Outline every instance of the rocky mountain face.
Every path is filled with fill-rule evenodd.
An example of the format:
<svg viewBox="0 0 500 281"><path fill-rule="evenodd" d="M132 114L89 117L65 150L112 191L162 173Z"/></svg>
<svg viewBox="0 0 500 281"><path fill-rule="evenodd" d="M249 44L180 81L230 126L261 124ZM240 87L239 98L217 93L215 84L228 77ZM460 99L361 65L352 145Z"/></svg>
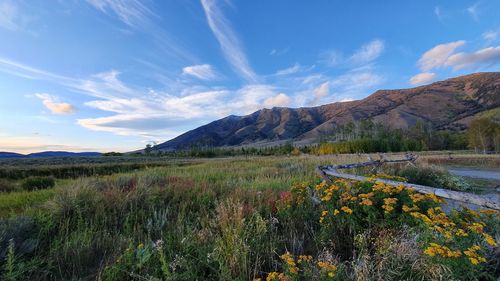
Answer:
<svg viewBox="0 0 500 281"><path fill-rule="evenodd" d="M323 135L329 134L335 131L337 125L345 124L349 122L368 119L385 124L394 128L407 128L413 126L419 119L438 129L464 130L476 114L500 107L500 71L489 73L477 73L450 79L415 88L394 90L380 90L361 100L335 103L315 107L293 108L281 108L263 109L246 116L228 116L187 132L171 140L155 146L155 150L171 150L187 148L195 146L208 146L213 147L246 145L268 143L291 140L305 142L313 142Z"/></svg>

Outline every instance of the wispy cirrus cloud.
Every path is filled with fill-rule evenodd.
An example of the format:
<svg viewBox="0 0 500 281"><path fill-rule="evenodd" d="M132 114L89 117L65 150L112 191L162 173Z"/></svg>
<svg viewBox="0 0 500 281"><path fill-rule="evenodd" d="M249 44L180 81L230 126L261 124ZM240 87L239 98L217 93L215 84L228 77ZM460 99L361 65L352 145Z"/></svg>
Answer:
<svg viewBox="0 0 500 281"><path fill-rule="evenodd" d="M220 78L220 76L211 65L207 64L203 64L199 65L195 65L184 67L182 70L182 74L192 76L202 80L215 80L219 78Z"/></svg>
<svg viewBox="0 0 500 281"><path fill-rule="evenodd" d="M278 76L289 75L294 74L300 71L301 67L300 64L296 63L294 65L287 68L278 70L278 71L274 74Z"/></svg>
<svg viewBox="0 0 500 281"><path fill-rule="evenodd" d="M269 55L274 56L280 56L286 54L290 49L288 46L287 48L281 49L272 49L269 53Z"/></svg>
<svg viewBox="0 0 500 281"><path fill-rule="evenodd" d="M443 13L440 7L439 6L435 6L434 9L434 13L439 21L443 21L444 17Z"/></svg>
<svg viewBox="0 0 500 281"><path fill-rule="evenodd" d="M73 79L65 76L56 74L49 71L43 70L39 68L31 66L15 61L5 58L0 57L0 71L23 78L41 80L46 80L59 83L67 85L75 83L79 80Z"/></svg>
<svg viewBox="0 0 500 281"><path fill-rule="evenodd" d="M184 64L196 61L196 56L188 46L178 37L164 29L162 25L158 24L157 20L161 19L159 15L155 14L152 1L136 0L86 0L87 3L98 11L110 17L116 18L131 29L126 32L141 32L149 36L152 42L156 43L156 51L166 54L170 59L170 63L175 63Z"/></svg>
<svg viewBox="0 0 500 281"><path fill-rule="evenodd" d="M141 1L137 0L87 0L87 2L100 11L106 13L113 13L123 22L128 25L133 27L144 23L147 19L155 14L145 5Z"/></svg>
<svg viewBox="0 0 500 281"><path fill-rule="evenodd" d="M19 20L19 13L17 5L13 1L7 0L3 0L1 1L0 2L0 27L10 30L16 30L20 27L19 26L17 21Z"/></svg>
<svg viewBox="0 0 500 281"><path fill-rule="evenodd" d="M479 2L477 2L467 8L466 10L469 15L476 21L480 20L479 19Z"/></svg>
<svg viewBox="0 0 500 281"><path fill-rule="evenodd" d="M482 37L486 42L491 43L495 41L496 41L500 34L500 28L496 30L493 30L487 31L482 34Z"/></svg>
<svg viewBox="0 0 500 281"><path fill-rule="evenodd" d="M34 96L41 100L44 106L52 112L52 113L57 114L69 114L73 113L76 109L73 105L65 102L60 102L58 97L44 93L36 93Z"/></svg>
<svg viewBox="0 0 500 281"><path fill-rule="evenodd" d="M235 71L248 82L253 83L258 82L258 77L251 67L245 54L239 38L233 29L229 21L225 16L218 4L219 4L217 0L201 0L201 1L206 17L209 26L219 43L226 60L230 63Z"/></svg>
<svg viewBox="0 0 500 281"><path fill-rule="evenodd" d="M324 52L320 55L321 59L320 61L325 64L331 67L340 66L355 67L361 65L369 64L378 58L383 52L385 48L385 44L383 40L379 39L375 39L364 44L358 49L354 51L351 55L344 55L343 53L336 50L332 50Z"/></svg>
<svg viewBox="0 0 500 281"><path fill-rule="evenodd" d="M363 64L368 63L376 59L383 53L384 49L384 43L383 41L379 39L375 39L364 45L358 50L349 58L350 62L357 64Z"/></svg>

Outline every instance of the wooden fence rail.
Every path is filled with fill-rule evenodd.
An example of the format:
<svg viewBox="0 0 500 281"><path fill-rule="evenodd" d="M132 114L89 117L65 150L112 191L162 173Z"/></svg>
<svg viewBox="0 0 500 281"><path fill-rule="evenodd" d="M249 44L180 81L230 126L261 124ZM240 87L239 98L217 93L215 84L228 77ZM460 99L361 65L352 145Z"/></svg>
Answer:
<svg viewBox="0 0 500 281"><path fill-rule="evenodd" d="M496 194L480 195L450 190L403 182L377 178L375 181L394 186L404 185L405 186L413 189L420 193L429 194L434 194L442 198L449 199L465 203L472 204L482 207L498 210L500 210L500 196ZM358 163L338 165L318 166L315 171L329 184L333 183L328 176L360 181L364 181L368 180L368 177L339 172L340 169L345 169L372 166L379 166L386 163L414 163L417 157L411 154L406 154L405 159L391 160L387 160L382 155L380 160L372 160L362 163Z"/></svg>

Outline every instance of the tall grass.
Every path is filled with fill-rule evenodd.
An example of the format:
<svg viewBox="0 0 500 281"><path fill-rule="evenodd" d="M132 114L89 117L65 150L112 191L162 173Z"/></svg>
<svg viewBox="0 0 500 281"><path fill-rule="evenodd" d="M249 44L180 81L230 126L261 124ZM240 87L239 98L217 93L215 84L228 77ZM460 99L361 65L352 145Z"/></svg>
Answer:
<svg viewBox="0 0 500 281"><path fill-rule="evenodd" d="M267 277L273 272L290 275L290 267L283 259L283 254L311 256L311 262L307 265L314 280L332 280L328 274L335 272L335 280L436 280L450 278L460 279L460 275L452 272L456 267L430 259L422 253L431 234L402 215L385 221L380 209L376 215L359 215L359 221L346 221L324 226L319 221L323 205L315 204L315 186L319 181L313 169L318 164L347 163L364 160L364 156L344 155L319 157L281 157L211 160L184 165L171 165L167 167L155 167L133 172L63 181L53 189L9 193L0 196L0 210L15 214L0 220L0 266L2 277L15 276L17 280L247 280ZM483 279L495 275L494 265L483 265L470 269L471 275L478 270L484 270ZM499 238L500 226L497 218L488 223L484 230ZM315 263L319 261L324 268L318 268Z"/></svg>

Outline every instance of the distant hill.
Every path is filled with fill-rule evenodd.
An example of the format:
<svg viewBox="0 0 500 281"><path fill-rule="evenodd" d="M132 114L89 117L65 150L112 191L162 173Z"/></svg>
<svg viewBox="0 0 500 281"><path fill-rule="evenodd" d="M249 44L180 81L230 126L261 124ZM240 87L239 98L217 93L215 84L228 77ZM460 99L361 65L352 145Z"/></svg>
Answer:
<svg viewBox="0 0 500 281"><path fill-rule="evenodd" d="M419 119L438 129L463 130L474 116L483 112L500 107L500 71L490 73L477 73L450 79L415 88L394 90L380 90L361 100L346 102L339 102L315 107L293 108L276 107L271 109L263 109L245 116L229 116L187 132L175 138L154 147L155 150L173 150L198 146L207 146L214 147L248 145L283 142L288 141L313 142L322 136L335 132L337 126L353 121L369 119L386 124L394 128L407 128L413 126Z"/></svg>
<svg viewBox="0 0 500 281"><path fill-rule="evenodd" d="M26 157L25 155L17 153L9 152L0 152L0 158L21 158Z"/></svg>
<svg viewBox="0 0 500 281"><path fill-rule="evenodd" d="M100 156L101 154L102 153L94 152L77 152L55 151L45 151L43 152L39 152L35 153L27 154L26 155L17 153L9 152L0 152L0 158L30 158L51 157L66 157L87 156Z"/></svg>

